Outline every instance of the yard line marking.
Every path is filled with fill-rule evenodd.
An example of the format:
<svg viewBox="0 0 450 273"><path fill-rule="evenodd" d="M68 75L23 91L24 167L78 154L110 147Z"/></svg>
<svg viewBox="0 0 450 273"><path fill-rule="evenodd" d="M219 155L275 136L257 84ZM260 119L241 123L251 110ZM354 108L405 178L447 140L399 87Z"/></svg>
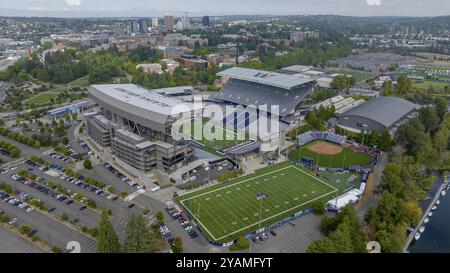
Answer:
<svg viewBox="0 0 450 273"><path fill-rule="evenodd" d="M217 241L254 226L258 225L259 221L250 225L231 232L225 235L218 238L211 233L205 225L191 212L189 208L185 206L185 201L195 198L228 188L236 186L242 183L257 179L261 177L267 176L273 173L279 172L283 170L291 169L292 168L316 180L330 188L334 191L329 192L310 200L296 206L292 207L270 216L261 221L266 221L288 212L292 211L300 207L310 203L316 200L335 193L337 189L314 176L306 172L294 165L289 166L285 167L266 173L247 179L222 187L193 196L180 201L180 202L188 211L192 216L215 241ZM256 181L255 184L258 184L263 181ZM270 179L265 179L263 180L267 181ZM276 208L281 206L277 205ZM259 215L258 212L255 216ZM221 224L216 221L216 223Z"/></svg>

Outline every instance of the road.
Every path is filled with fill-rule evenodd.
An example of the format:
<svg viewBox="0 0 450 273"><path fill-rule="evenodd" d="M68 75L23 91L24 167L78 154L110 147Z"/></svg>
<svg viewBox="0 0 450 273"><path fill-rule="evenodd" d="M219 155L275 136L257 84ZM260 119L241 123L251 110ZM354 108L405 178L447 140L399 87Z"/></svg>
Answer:
<svg viewBox="0 0 450 273"><path fill-rule="evenodd" d="M373 172L374 178L374 182L373 189L374 189L380 184L381 180L382 174L386 165L388 162L388 154L384 152L380 155L380 156L376 165ZM357 212L358 218L362 221L363 221L364 217L370 208L375 206L378 202L379 196L375 194L372 194L366 201L366 202L362 204Z"/></svg>

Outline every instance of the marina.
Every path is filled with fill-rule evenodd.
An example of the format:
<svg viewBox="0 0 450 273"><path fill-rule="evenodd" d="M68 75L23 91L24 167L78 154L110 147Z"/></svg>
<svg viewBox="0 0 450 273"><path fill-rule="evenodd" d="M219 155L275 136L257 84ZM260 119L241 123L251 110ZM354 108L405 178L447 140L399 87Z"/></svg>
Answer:
<svg viewBox="0 0 450 273"><path fill-rule="evenodd" d="M434 197L424 202L424 214L421 220L414 230L411 231L407 239L407 243L403 252L414 253L429 253L433 252L438 253L450 253L450 221L448 221L448 216L450 212L450 200L446 195L449 188L448 183L439 183L436 188L431 190L429 195Z"/></svg>

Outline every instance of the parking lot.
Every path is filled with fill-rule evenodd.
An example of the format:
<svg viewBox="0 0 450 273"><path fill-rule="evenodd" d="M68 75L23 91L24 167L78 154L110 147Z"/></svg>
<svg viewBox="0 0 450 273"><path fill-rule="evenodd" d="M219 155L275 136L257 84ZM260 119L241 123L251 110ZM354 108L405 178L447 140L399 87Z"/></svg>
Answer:
<svg viewBox="0 0 450 273"><path fill-rule="evenodd" d="M0 253L44 253L44 250L36 246L20 236L4 227L0 226L0 242L2 242L0 245Z"/></svg>
<svg viewBox="0 0 450 273"><path fill-rule="evenodd" d="M269 232L265 232L268 238L261 242L251 241L251 252L256 253L304 253L310 244L315 241L325 238L321 232L319 226L320 226L321 216L319 216L312 214L307 214L297 219L290 224L285 224L274 229L276 236L275 236Z"/></svg>
<svg viewBox="0 0 450 273"><path fill-rule="evenodd" d="M36 230L36 236L39 236L43 241L47 241L51 245L60 247L61 249L65 249L68 242L72 241L76 241L80 243L83 252L90 253L95 252L96 246L96 242L88 237L83 235L79 232L43 214L36 210L29 212L12 205L0 199L0 209L4 211L11 218L10 223L18 227L25 225L30 227Z"/></svg>

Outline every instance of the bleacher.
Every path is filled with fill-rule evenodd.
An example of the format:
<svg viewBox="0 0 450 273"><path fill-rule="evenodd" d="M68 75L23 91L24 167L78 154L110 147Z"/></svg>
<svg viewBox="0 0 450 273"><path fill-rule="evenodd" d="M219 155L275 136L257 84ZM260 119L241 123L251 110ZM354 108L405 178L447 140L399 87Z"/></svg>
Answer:
<svg viewBox="0 0 450 273"><path fill-rule="evenodd" d="M345 139L345 137L337 134L325 132L307 132L298 136L297 137L297 144L300 145L304 145L313 141L320 140L328 141L332 143L339 144L341 144Z"/></svg>
<svg viewBox="0 0 450 273"><path fill-rule="evenodd" d="M267 104L267 112L272 113L271 107L274 106L278 108L279 116L283 117L291 113L300 102L312 91L312 87L307 84L293 90L289 90L273 86L252 82L230 78L215 98L227 102L231 102L235 104L246 106L252 105L258 107L261 105Z"/></svg>

